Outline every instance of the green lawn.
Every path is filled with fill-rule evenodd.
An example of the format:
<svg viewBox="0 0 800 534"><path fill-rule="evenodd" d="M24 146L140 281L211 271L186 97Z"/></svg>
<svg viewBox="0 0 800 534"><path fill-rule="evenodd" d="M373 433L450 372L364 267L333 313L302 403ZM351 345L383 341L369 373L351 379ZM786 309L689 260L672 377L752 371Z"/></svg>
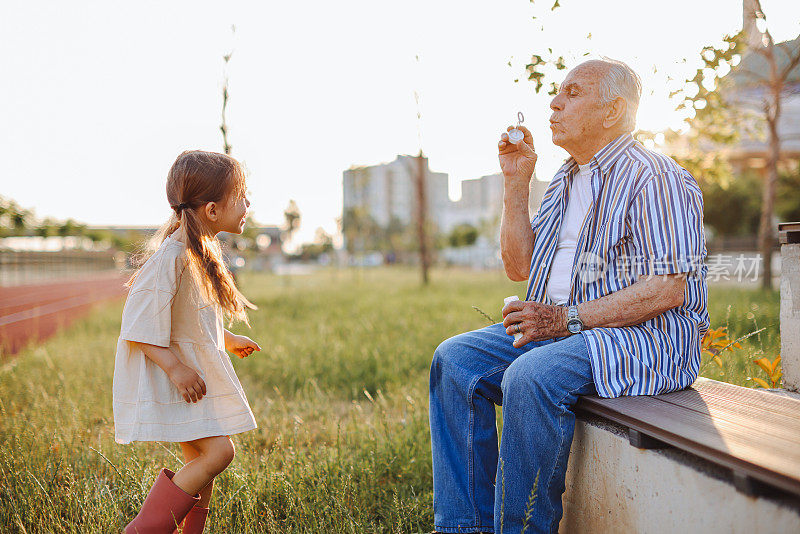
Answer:
<svg viewBox="0 0 800 534"><path fill-rule="evenodd" d="M503 296L524 294L524 284L510 282L500 273L434 270L431 287L421 289L416 270L396 269L325 271L309 277L241 276L242 289L260 308L251 314L252 330L240 325L233 329L256 339L265 350L235 364L260 428L236 437L237 458L218 483L208 532L423 532L432 530L430 456L427 417L427 373L432 352L442 339L489 323L472 305L499 319ZM115 445L111 404L111 381L122 303L107 305L53 339L25 351L0 369L0 532L118 532L136 512L159 467L179 468L178 447L167 444ZM733 338L766 326L768 330L743 342L744 348L724 355L723 368L713 363L704 366L705 376L752 386L747 377L764 375L751 361L765 353L771 360L779 349L777 293L715 288L711 292L712 327L728 325Z"/></svg>

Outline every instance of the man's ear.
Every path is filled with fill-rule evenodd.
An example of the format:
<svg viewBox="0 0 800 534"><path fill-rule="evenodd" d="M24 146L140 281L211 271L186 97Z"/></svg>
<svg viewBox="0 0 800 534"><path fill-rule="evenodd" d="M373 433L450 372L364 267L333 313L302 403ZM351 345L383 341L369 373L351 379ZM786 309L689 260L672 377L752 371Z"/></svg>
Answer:
<svg viewBox="0 0 800 534"><path fill-rule="evenodd" d="M216 222L219 216L218 213L218 205L214 202L209 202L205 205L204 209L206 217L210 220Z"/></svg>
<svg viewBox="0 0 800 534"><path fill-rule="evenodd" d="M621 124L624 119L627 107L626 101L621 97L617 97L608 105L606 114L603 122L603 126L608 129L610 129Z"/></svg>

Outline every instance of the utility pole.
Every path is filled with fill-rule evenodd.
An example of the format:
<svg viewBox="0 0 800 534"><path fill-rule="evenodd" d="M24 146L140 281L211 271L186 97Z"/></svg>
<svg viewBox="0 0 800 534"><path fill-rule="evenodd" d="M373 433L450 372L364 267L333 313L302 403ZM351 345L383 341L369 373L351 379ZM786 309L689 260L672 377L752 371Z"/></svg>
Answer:
<svg viewBox="0 0 800 534"><path fill-rule="evenodd" d="M228 141L227 132L228 134L228 128L226 122L226 109L229 97L228 88L228 80L227 67L233 53L233 50L227 54L223 55L224 65L224 80L222 94L223 98L222 111L222 122L220 126L220 129L222 133L223 141L223 147L225 155L230 155L232 148ZM231 26L232 35L235 34L235 25Z"/></svg>
<svg viewBox="0 0 800 534"><path fill-rule="evenodd" d="M429 276L430 258L428 249L427 228L426 220L427 210L426 178L427 166L427 160L424 155L422 149L421 118L420 99L419 92L415 90L414 94L417 110L417 120L418 138L420 147L419 152L416 158L417 162L415 181L417 211L416 215L420 257L421 276L423 286L427 286L429 282ZM419 67L419 55L416 55L416 62Z"/></svg>
<svg viewBox="0 0 800 534"><path fill-rule="evenodd" d="M417 212L417 225L419 245L422 282L423 285L428 285L429 281L429 277L428 273L430 265L430 259L428 249L426 226L427 196L426 193L426 181L427 161L421 149L416 157L417 163L416 178L415 182L416 188Z"/></svg>

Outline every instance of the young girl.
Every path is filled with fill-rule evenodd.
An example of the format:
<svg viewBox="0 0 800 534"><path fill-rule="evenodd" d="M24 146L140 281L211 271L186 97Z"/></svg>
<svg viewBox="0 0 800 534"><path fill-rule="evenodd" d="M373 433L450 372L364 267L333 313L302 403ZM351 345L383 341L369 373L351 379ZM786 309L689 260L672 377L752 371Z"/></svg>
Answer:
<svg viewBox="0 0 800 534"><path fill-rule="evenodd" d="M202 533L209 508L214 479L231 463L235 448L229 436L256 428L254 417L226 350L242 358L261 348L246 336L237 336L223 328L223 315L247 322L245 308L256 309L238 290L226 266L216 236L217 232L242 233L249 202L245 195L245 176L239 162L224 154L196 151L182 152L171 168L167 181L167 198L174 214L152 241L158 247L131 279L116 355L113 391L116 441L120 443L135 441L167 441L180 443L186 463L177 473L162 469L135 519L125 528L126 533L172 533L183 520L183 533Z"/></svg>

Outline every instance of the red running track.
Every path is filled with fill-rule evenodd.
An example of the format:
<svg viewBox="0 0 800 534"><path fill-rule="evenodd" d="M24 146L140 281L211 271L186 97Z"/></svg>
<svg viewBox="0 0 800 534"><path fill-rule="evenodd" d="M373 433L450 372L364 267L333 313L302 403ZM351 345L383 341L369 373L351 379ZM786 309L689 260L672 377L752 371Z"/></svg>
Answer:
<svg viewBox="0 0 800 534"><path fill-rule="evenodd" d="M0 287L0 357L14 354L29 343L46 339L62 328L86 314L94 304L107 300L123 297L127 290L123 285L127 278L117 273L109 274L103 273L91 278L53 283L8 287Z"/></svg>

